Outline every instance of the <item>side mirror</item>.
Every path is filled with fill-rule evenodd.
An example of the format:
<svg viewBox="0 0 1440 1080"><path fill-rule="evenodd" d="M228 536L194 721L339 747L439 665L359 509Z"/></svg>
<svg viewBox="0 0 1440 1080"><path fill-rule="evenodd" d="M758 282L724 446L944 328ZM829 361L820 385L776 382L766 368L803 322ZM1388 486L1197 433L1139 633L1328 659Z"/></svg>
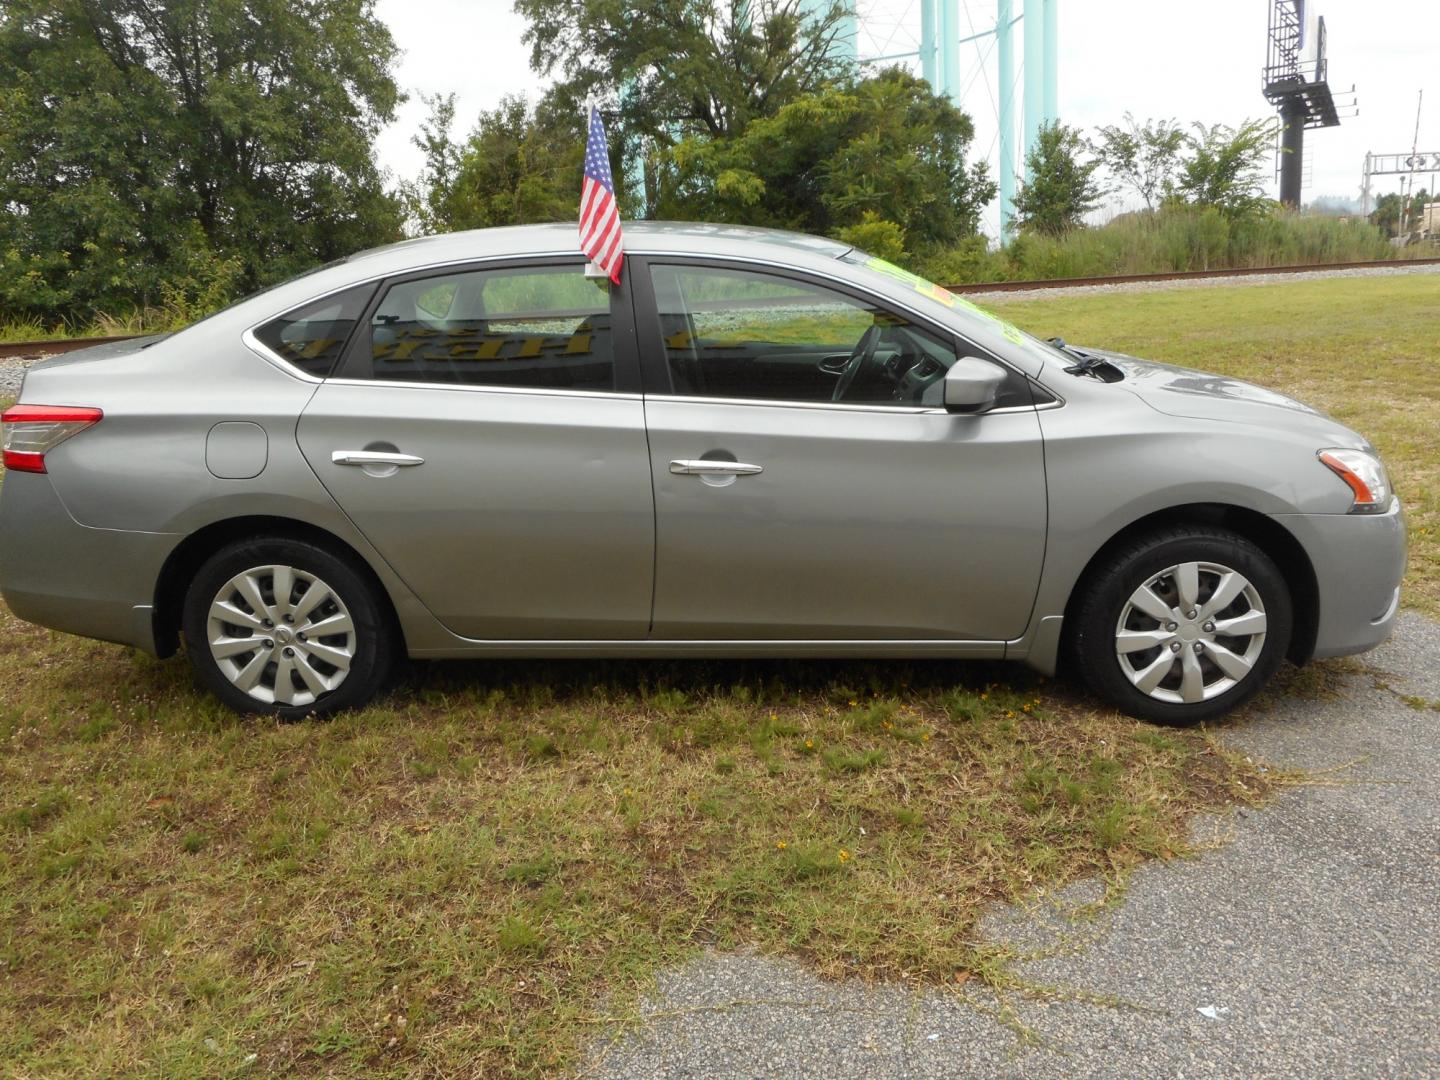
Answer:
<svg viewBox="0 0 1440 1080"><path fill-rule="evenodd" d="M990 361L974 357L960 357L949 369L944 379L943 390L944 404L948 412L975 414L986 412L994 406L1000 388L1006 377L1006 370Z"/></svg>

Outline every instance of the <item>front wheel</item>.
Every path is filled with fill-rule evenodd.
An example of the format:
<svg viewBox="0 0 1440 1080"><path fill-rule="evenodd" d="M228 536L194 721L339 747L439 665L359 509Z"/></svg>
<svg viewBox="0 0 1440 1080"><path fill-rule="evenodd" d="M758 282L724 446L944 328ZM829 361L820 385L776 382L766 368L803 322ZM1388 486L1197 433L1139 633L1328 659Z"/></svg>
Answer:
<svg viewBox="0 0 1440 1080"><path fill-rule="evenodd" d="M1071 660L1093 691L1121 711L1152 722L1178 726L1194 724L1226 713L1258 693L1286 656L1292 632L1293 604L1284 578L1268 555L1244 537L1220 529L1189 527L1154 534L1131 543L1104 560L1081 586L1070 629Z"/></svg>
<svg viewBox="0 0 1440 1080"><path fill-rule="evenodd" d="M198 571L184 600L183 625L188 655L201 681L233 710L295 718L326 713L366 704L380 689L393 660L393 634L377 590L347 562L308 542L276 538L235 542L216 553Z"/></svg>

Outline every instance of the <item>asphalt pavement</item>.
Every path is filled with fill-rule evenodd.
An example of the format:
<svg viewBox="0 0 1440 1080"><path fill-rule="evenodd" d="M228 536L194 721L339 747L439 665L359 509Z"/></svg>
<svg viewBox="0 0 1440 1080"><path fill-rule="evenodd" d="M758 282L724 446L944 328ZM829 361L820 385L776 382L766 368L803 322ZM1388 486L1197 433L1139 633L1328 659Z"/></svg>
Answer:
<svg viewBox="0 0 1440 1080"><path fill-rule="evenodd" d="M1064 945L1048 958L1019 965L1028 980L1068 988L1066 999L1046 1001L1015 994L1003 1002L985 988L943 994L932 989L823 983L797 963L743 955L714 955L662 977L640 1023L596 1044L583 1074L619 1078L897 1077L1440 1077L1440 712L1404 697L1440 702L1440 625L1407 613L1390 643L1356 663L1336 664L1337 692L1282 696L1225 729L1226 741L1261 760L1313 770L1325 782L1286 791L1266 808L1201 819L1196 832L1221 843L1198 857L1141 868L1122 902L1098 919L1070 921L1052 905L994 911L984 932L1021 945ZM1038 1039L1022 1039L1004 1019L1006 1005ZM1081 882L1068 899L1083 899L1097 887Z"/></svg>

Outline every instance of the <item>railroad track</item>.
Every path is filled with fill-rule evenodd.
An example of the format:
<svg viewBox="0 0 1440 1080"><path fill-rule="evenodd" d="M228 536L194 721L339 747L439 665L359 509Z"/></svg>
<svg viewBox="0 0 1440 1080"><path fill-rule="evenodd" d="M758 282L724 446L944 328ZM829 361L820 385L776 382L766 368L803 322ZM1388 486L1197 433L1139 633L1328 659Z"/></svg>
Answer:
<svg viewBox="0 0 1440 1080"><path fill-rule="evenodd" d="M945 286L949 291L969 294L1006 292L1088 286L1113 286L1143 283L1331 271L1358 269L1376 269L1434 265L1440 265L1440 258L1416 258L1328 263L1303 265L1172 272L1137 275L976 283Z"/></svg>
<svg viewBox="0 0 1440 1080"><path fill-rule="evenodd" d="M88 348L109 343L123 341L146 335L117 335L111 336L4 343L0 343L0 360L21 358L22 359L52 355Z"/></svg>
<svg viewBox="0 0 1440 1080"><path fill-rule="evenodd" d="M973 283L945 286L951 293L978 294L1093 286L1116 286L1130 284L1344 270L1440 265L1440 258L1358 261L1322 264L1158 273L1154 274ZM116 336L6 343L0 343L0 360L59 354L108 343L129 340L141 335L120 335Z"/></svg>

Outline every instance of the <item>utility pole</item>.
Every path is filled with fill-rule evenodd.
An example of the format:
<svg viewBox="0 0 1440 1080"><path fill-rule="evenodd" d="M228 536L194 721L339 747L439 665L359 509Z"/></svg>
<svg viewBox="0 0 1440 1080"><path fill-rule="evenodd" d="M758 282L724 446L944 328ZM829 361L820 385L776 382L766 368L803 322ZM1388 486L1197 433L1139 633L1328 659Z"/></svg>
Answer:
<svg viewBox="0 0 1440 1080"><path fill-rule="evenodd" d="M1368 220L1370 212L1371 182L1371 166L1372 154L1368 150L1365 159L1362 186L1362 217Z"/></svg>
<svg viewBox="0 0 1440 1080"><path fill-rule="evenodd" d="M1399 219L1397 223L1397 236L1409 234L1407 208L1414 194L1414 184L1415 170L1418 159L1418 139L1423 101L1423 87L1418 93L1415 131L1412 143L1412 153L1408 163L1410 167L1408 178L1407 191L1402 193Z"/></svg>

